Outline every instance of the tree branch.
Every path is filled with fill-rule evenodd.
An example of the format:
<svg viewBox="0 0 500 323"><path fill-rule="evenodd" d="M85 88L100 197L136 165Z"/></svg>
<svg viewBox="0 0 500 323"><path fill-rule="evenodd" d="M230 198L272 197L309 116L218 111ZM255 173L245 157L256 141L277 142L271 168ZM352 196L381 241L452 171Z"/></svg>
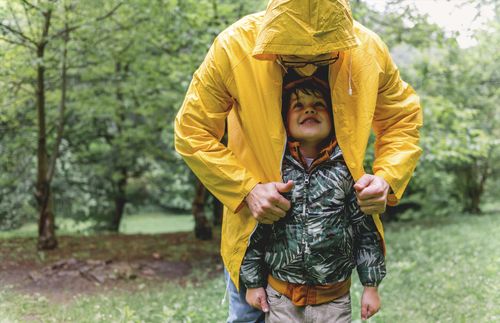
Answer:
<svg viewBox="0 0 500 323"><path fill-rule="evenodd" d="M34 5L26 0L21 0L22 4L23 2L24 4L32 9L36 9L36 10L40 11L42 10L38 7Z"/></svg>
<svg viewBox="0 0 500 323"><path fill-rule="evenodd" d="M64 130L65 118L64 118L66 106L67 75L67 45L69 41L69 31L70 30L66 29L63 46L62 60L61 83L61 96L59 108L59 120L57 128L57 132L56 141L54 145L49 166L47 177L47 181L50 183L53 177L55 170L56 163L59 153L59 148L61 143ZM65 27L68 28L67 22L65 22Z"/></svg>
<svg viewBox="0 0 500 323"><path fill-rule="evenodd" d="M21 31L15 29L5 24L0 22L0 29L2 28L8 31L12 34L16 35L20 38L31 43L36 46L37 44L35 41L28 37Z"/></svg>
<svg viewBox="0 0 500 323"><path fill-rule="evenodd" d="M83 26L88 25L88 23L82 23L80 24L74 25L70 27L64 28L64 29L57 32L55 34L50 37L52 38L57 38L64 34L68 31L69 32L75 31ZM110 11L104 15L100 17L95 18L92 22L97 22L103 20L112 16L118 9L123 3L120 3L117 5Z"/></svg>
<svg viewBox="0 0 500 323"><path fill-rule="evenodd" d="M28 43L19 41L12 40L8 38L0 36L0 40L1 40L14 45L18 45L24 47L32 49L36 49L35 48L34 46L30 46Z"/></svg>
<svg viewBox="0 0 500 323"><path fill-rule="evenodd" d="M8 2L8 7L11 15L15 23L18 30L21 31L22 29L20 25L19 26L19 22L15 13L14 10L13 10L10 2Z"/></svg>
<svg viewBox="0 0 500 323"><path fill-rule="evenodd" d="M23 7L26 19L28 23L28 27L30 31L31 35L35 35L31 21L30 16L28 12L27 6L32 6L32 8L34 8L38 10L38 8L31 5L26 2L25 1L26 5L23 6Z"/></svg>
<svg viewBox="0 0 500 323"><path fill-rule="evenodd" d="M106 14L102 16L95 19L96 21L100 21L106 19L111 16L117 11L119 7L121 7L123 3L121 3L121 2L117 5L110 11Z"/></svg>
<svg viewBox="0 0 500 323"><path fill-rule="evenodd" d="M48 41L47 37L49 32L50 22L51 20L52 10L48 10L47 12L43 12L43 16L45 17L45 22L43 27L42 36L40 43L37 44L37 46L44 46Z"/></svg>
<svg viewBox="0 0 500 323"><path fill-rule="evenodd" d="M66 28L68 29L64 28L64 29L57 32L49 37L52 39L60 37L60 36L65 34L67 32L71 32L76 30L81 27L85 25L86 24L79 24L81 25L76 25Z"/></svg>

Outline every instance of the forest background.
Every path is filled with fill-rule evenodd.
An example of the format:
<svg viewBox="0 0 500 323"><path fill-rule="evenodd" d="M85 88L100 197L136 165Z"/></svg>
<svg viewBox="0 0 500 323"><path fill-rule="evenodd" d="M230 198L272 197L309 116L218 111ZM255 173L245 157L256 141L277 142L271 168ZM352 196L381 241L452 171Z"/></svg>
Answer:
<svg viewBox="0 0 500 323"><path fill-rule="evenodd" d="M222 208L201 185L173 149L173 120L182 102L193 73L199 65L216 35L230 24L246 14L264 9L267 1L185 0L130 1L64 0L10 0L0 2L0 231L13 232L27 226L31 228L39 250L55 249L58 244L58 231L78 235L98 235L109 232L119 232L127 216L153 213L174 219L193 217L196 236L201 239L217 238ZM459 46L456 33L451 33L416 11L411 2L387 1L386 7L375 9L368 1L356 0L350 2L355 19L379 34L389 47L405 81L412 85L420 95L424 113L421 144L424 152L402 203L385 214L384 219L396 228L408 222L447 219L466 222L468 218L499 212L498 192L500 188L500 114L498 106L500 91L500 5L499 1L455 0L456 6L469 6L476 9L478 17L487 10L491 19L474 31L473 44L467 47ZM370 170L374 152L370 147L365 167Z"/></svg>
<svg viewBox="0 0 500 323"><path fill-rule="evenodd" d="M118 230L124 214L158 211L170 213L191 213L198 182L173 149L173 119L180 106L193 73L202 60L213 39L220 31L243 15L265 8L264 1L68 1L40 1L36 6L27 1L3 1L0 10L0 223L1 230L13 229L30 222L39 222L46 243L50 248L54 224L70 218L82 230ZM425 121L422 131L423 156L398 212L399 219L445 216L463 212L479 215L485 205L494 201L499 188L500 152L498 148L500 135L498 100L500 79L498 1L456 1L457 5L469 3L495 11L494 19L475 33L476 45L466 48L458 46L456 36L429 22L410 5L388 5L384 12L376 11L362 1L352 1L353 13L357 20L379 33L391 50L405 80L415 88L421 97ZM365 163L368 170L373 159L371 150ZM207 210L212 205L207 194Z"/></svg>

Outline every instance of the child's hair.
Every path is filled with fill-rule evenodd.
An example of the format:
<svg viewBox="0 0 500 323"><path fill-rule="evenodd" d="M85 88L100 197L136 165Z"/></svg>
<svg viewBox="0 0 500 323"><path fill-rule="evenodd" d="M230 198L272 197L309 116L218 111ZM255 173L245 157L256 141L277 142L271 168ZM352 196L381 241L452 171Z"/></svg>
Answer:
<svg viewBox="0 0 500 323"><path fill-rule="evenodd" d="M284 87L282 95L282 117L286 129L287 127L287 115L290 105L291 98L294 93L298 96L299 92L302 92L306 94L311 95L321 96L325 101L327 105L327 110L330 116L333 116L332 109L331 96L329 88L327 83L318 78L314 76L310 76L293 81L289 83ZM333 118L332 119L332 126L333 124Z"/></svg>

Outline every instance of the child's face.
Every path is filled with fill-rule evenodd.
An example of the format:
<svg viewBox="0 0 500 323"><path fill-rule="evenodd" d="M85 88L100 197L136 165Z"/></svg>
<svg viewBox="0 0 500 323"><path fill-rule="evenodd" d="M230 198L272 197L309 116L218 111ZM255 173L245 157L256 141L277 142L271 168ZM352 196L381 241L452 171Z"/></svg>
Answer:
<svg viewBox="0 0 500 323"><path fill-rule="evenodd" d="M290 100L290 103L287 115L287 123L289 134L292 137L302 143L317 145L329 136L332 128L332 123L327 104L322 95L312 93L308 94L300 90L296 93L292 93Z"/></svg>

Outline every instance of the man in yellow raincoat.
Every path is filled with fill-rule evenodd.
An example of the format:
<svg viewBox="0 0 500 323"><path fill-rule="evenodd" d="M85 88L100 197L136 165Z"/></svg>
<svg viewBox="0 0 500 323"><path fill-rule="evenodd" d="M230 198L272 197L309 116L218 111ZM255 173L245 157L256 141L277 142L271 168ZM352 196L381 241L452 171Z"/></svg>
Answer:
<svg viewBox="0 0 500 323"><path fill-rule="evenodd" d="M202 64L194 75L182 107L175 120L175 148L204 185L225 205L222 229L221 253L228 276L228 286L230 293L230 322L256 321L262 313L251 308L245 303L243 290L238 291L240 266L250 237L258 222L271 223L284 216L291 204L279 194L290 190L294 184L281 182L280 167L286 144L286 134L281 115L281 97L283 77L291 67L302 76L312 75L319 66L329 65L328 79L331 93L335 133L346 163L355 181L359 204L364 213L373 216L378 229L383 237L383 230L378 214L385 210L386 205L395 205L401 197L411 177L421 152L418 142L422 116L419 100L412 88L402 80L386 46L375 33L353 20L347 0L270 0L266 11L246 16L223 31L215 40ZM371 128L376 135L373 174L366 173L363 164ZM228 146L219 143L224 133L227 118Z"/></svg>

